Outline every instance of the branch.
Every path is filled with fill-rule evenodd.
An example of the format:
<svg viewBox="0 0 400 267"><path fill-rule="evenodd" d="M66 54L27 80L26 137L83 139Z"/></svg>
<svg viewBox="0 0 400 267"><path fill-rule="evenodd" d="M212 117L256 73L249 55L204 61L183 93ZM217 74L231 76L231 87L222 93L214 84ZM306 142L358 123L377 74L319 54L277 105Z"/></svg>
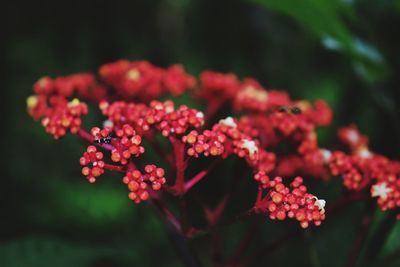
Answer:
<svg viewBox="0 0 400 267"><path fill-rule="evenodd" d="M360 228L359 226L359 231L355 240L351 251L347 259L345 266L347 267L351 267L355 266L359 257L360 251L361 253L362 246L368 234L369 227L372 221L373 212L375 206L373 205L369 205L367 213L362 217Z"/></svg>
<svg viewBox="0 0 400 267"><path fill-rule="evenodd" d="M190 248L187 238L182 234L179 224L178 220L173 215L158 199L152 199L152 203L161 219L164 223L167 233L168 237L171 242L177 253L180 257L184 265L188 267L201 267L202 265L197 256L194 250Z"/></svg>
<svg viewBox="0 0 400 267"><path fill-rule="evenodd" d="M188 181L185 184L185 188L184 186L185 192L185 193L188 191L195 185L199 182L210 172L214 169L217 164L217 163L221 162L222 159L220 157L219 159L212 162L208 169L204 170L201 171L194 176Z"/></svg>
<svg viewBox="0 0 400 267"><path fill-rule="evenodd" d="M126 166L121 166L109 164L105 163L104 165L104 169L106 169L112 171L125 172L127 168Z"/></svg>
<svg viewBox="0 0 400 267"><path fill-rule="evenodd" d="M175 168L176 174L176 178L174 188L178 194L183 194L185 190L185 182L184 175L186 167L186 164L184 160L184 143L183 143L178 139L170 136L170 140L172 144L174 153L176 166Z"/></svg>

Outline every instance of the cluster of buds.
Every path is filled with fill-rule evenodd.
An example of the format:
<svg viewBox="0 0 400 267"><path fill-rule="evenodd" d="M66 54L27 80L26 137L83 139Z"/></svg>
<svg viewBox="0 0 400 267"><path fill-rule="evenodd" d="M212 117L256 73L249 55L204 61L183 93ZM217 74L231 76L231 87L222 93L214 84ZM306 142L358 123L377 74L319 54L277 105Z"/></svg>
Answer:
<svg viewBox="0 0 400 267"><path fill-rule="evenodd" d="M370 188L371 196L377 198L377 202L380 207L383 211L390 209L395 209L400 207L400 178L393 175L391 175L386 179L382 181L379 181ZM400 219L400 214L397 214L397 219Z"/></svg>
<svg viewBox="0 0 400 267"><path fill-rule="evenodd" d="M188 135L182 137L182 141L190 145L187 151L187 154L192 157L198 157L201 153L205 156L215 156L222 155L225 150L224 144L226 140L226 136L223 134L218 132L207 130L203 131L200 135L196 130L192 130Z"/></svg>
<svg viewBox="0 0 400 267"><path fill-rule="evenodd" d="M319 100L313 106L309 103L305 101L293 101L286 97L275 97L274 102L268 106L268 111L264 114L251 113L241 118L257 132L255 137L259 140L261 148L271 151L283 143L290 145L290 149L287 155L280 155L276 163L277 168L275 174L285 176L292 176L298 174L326 179L330 176L326 167L328 163L325 159L326 153L319 147L316 132L316 127L329 124L332 119L332 113L326 103ZM281 104L290 104L288 106Z"/></svg>
<svg viewBox="0 0 400 267"><path fill-rule="evenodd" d="M136 203L139 203L148 199L150 195L149 191L151 187L151 190L157 191L161 189L162 185L166 183L165 173L164 169L156 167L155 165L146 165L144 169L146 172L142 173L137 169L130 171L129 170L123 178L123 182L127 185L130 192L128 196L130 199Z"/></svg>
<svg viewBox="0 0 400 267"><path fill-rule="evenodd" d="M66 134L68 129L73 133L77 133L81 125L81 116L88 114L88 109L86 104L82 102L77 98L69 99L76 95L81 98L95 101L104 97L106 92L104 88L96 83L93 75L82 73L53 79L47 76L42 78L34 84L33 88L35 95L30 96L27 100L27 106L29 114L35 119L40 119L47 132L51 134L56 140Z"/></svg>
<svg viewBox="0 0 400 267"><path fill-rule="evenodd" d="M303 180L301 177L297 177L290 183L290 188L283 184L283 179L280 177L276 177L272 180L263 172L259 172L255 174L254 179L259 182L260 188L268 190L268 193L257 201L255 207L256 211L269 214L269 218L273 220L275 219L282 220L286 218L294 218L299 222L302 228L307 228L312 221L318 227L325 218L325 200L319 199L315 196L307 192L307 187L303 184Z"/></svg>
<svg viewBox="0 0 400 267"><path fill-rule="evenodd" d="M82 173L87 179L90 183L94 183L96 180L96 178L104 173L104 166L105 164L103 160L103 153L98 151L97 150L95 146L92 145L88 147L86 151L80 159L80 165L85 167L82 168Z"/></svg>
<svg viewBox="0 0 400 267"><path fill-rule="evenodd" d="M47 76L43 77L36 82L33 86L34 92L38 95L44 95L48 96L53 95L57 95L65 97L70 97L77 93L81 98L95 101L104 97L106 92L104 88L98 84L95 80L94 75L87 73L80 73L67 76L63 76L53 79Z"/></svg>
<svg viewBox="0 0 400 267"><path fill-rule="evenodd" d="M203 71L200 76L201 85L198 94L200 97L209 100L224 101L233 99L236 95L239 90L240 86L240 82L236 75L231 73L227 74L220 73L212 71Z"/></svg>
<svg viewBox="0 0 400 267"><path fill-rule="evenodd" d="M158 102L160 101L152 101L149 106L142 104L127 103L122 101L118 101L111 104L104 102L100 103L100 108L102 112L114 126L118 126L124 123L126 123L133 126L138 133L143 133L153 128L160 132L164 136L176 135L179 136L184 134L190 128L200 128L204 123L204 116L202 112L183 105L176 110L172 101Z"/></svg>
<svg viewBox="0 0 400 267"><path fill-rule="evenodd" d="M58 104L53 108L48 110L47 115L42 118L42 124L45 128L47 132L53 135L55 139L57 139L65 135L68 129L69 129L71 133L75 134L79 131L81 124L81 116L88 114L88 109L86 104L81 102L76 98L71 101L65 104ZM59 102L64 102L63 100Z"/></svg>
<svg viewBox="0 0 400 267"><path fill-rule="evenodd" d="M355 125L342 128L338 130L339 139L351 149L349 154L342 151L333 151L329 163L331 174L337 176L341 176L345 187L350 190L360 191L364 189L369 189L372 197L377 197L377 202L382 210L395 209L400 207L400 161L391 160L384 156L373 152L368 147L368 138L360 133ZM397 216L400 220L400 215Z"/></svg>
<svg viewBox="0 0 400 267"><path fill-rule="evenodd" d="M267 111L268 105L268 98L269 96L267 91L256 81L252 79L246 79L243 83L234 100L234 108L237 110L245 110L252 111L263 112Z"/></svg>
<svg viewBox="0 0 400 267"><path fill-rule="evenodd" d="M347 127L345 127L338 129L338 136L341 142L348 146L352 151L355 151L364 148L368 145L368 138L364 135L360 134L360 133L357 127L354 124Z"/></svg>
<svg viewBox="0 0 400 267"><path fill-rule="evenodd" d="M99 71L101 78L114 89L117 94L126 99L137 99L143 101L151 100L156 98L165 93L169 93L175 96L181 94L187 89L193 87L195 83L195 79L184 71L183 67L179 65L173 65L166 69L159 68L146 61L135 61L131 62L126 60L120 60L112 63L102 65Z"/></svg>
<svg viewBox="0 0 400 267"><path fill-rule="evenodd" d="M128 160L132 157L137 157L144 153L144 148L140 145L142 140L141 136L136 134L135 130L129 125L125 124L120 128L115 130L115 134L117 138L113 139L111 142L113 148L111 152L111 159L115 162L119 162L124 165L128 163ZM98 131L98 127L91 130L92 134Z"/></svg>
<svg viewBox="0 0 400 267"><path fill-rule="evenodd" d="M123 180L130 190L129 197L136 203L149 199L151 191L160 190L166 182L164 169L139 161L140 167L144 167L144 173L136 169L134 159L144 153L142 139L149 139L151 145L157 145L155 134L160 133L172 143L176 164L171 164L171 158L166 158L171 167L176 169L177 179L181 178L179 186L173 186L173 190L185 190L204 177L205 170L191 180L185 179L184 175L187 162L182 155L175 154L183 150L188 157L213 156L224 158L234 155L244 159L254 172L261 191L255 207L258 211L266 213L273 219L295 218L304 229L312 222L318 226L325 217L324 210L325 202L308 193L301 177L296 177L288 188L281 177L292 177L298 175L328 179L331 175L342 177L345 188L356 191L368 190L383 210L400 208L400 162L391 160L368 149L368 137L360 134L354 125L339 130L339 138L348 148L347 152L338 150L332 151L318 147L317 127L330 125L332 118L332 111L324 101L318 100L314 103L292 100L285 91L267 90L253 78L239 79L236 75L207 71L202 72L198 84L192 75L187 74L181 65L173 65L167 68L157 67L146 61L134 61L120 60L100 67L99 72L103 85L96 81L94 75L85 73L56 78L44 77L34 84L33 89L35 94L27 99L28 112L35 119L40 119L47 132L57 139L69 132L77 134L111 152L110 159L115 165L105 163L102 152L97 151L96 146L90 145L80 159L83 173L92 184L106 169L125 172ZM184 105L176 107L171 100L162 102L156 99L164 94L180 95L199 84L197 90L193 90L194 96L207 101L205 115L200 111ZM81 117L89 112L87 105L78 99L95 101L106 119L102 129L94 126L88 134L81 128ZM206 130L202 128L223 105L243 115L239 118L228 117L219 121ZM278 177L271 180L268 175L273 175Z"/></svg>
<svg viewBox="0 0 400 267"><path fill-rule="evenodd" d="M51 106L48 105L46 96L32 96L28 98L27 103L28 109L32 116L37 118L41 118L41 122L46 131L56 139L64 136L68 130L72 133L76 134L79 130L81 125L81 116L88 113L87 105L76 98L68 102L65 97L57 96L52 96L49 100Z"/></svg>
<svg viewBox="0 0 400 267"><path fill-rule="evenodd" d="M248 163L252 166L258 166L261 152L259 141L245 133L248 132L253 132L247 124L240 123L235 119L231 117L226 118L221 120L213 126L211 130L205 130L201 133L195 130L190 132L190 133L182 138L182 142L189 144L187 155L197 157L201 154L208 156L221 156L225 158L231 154L234 154L242 158L245 158ZM271 169L267 161L270 163L274 161L275 157L263 151L262 157L264 166L267 169Z"/></svg>
<svg viewBox="0 0 400 267"><path fill-rule="evenodd" d="M182 104L177 110L173 110L173 106L171 111L165 110L163 115L160 120L155 126L162 134L164 136L176 135L180 136L186 133L189 128L200 128L204 123L204 114L196 109L192 109Z"/></svg>

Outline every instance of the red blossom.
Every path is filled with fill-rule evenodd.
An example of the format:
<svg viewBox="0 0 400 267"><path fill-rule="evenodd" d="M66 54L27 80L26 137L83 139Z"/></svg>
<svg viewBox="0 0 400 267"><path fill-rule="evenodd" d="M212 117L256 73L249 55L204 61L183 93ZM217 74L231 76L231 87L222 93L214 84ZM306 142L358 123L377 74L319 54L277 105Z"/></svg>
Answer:
<svg viewBox="0 0 400 267"><path fill-rule="evenodd" d="M149 190L159 191L161 188L166 182L164 169L156 167L155 165L146 165L144 169L144 174L138 170L132 170L127 172L123 179L123 183L127 184L128 188L130 192L128 196L133 201L136 203L147 200L150 196Z"/></svg>
<svg viewBox="0 0 400 267"><path fill-rule="evenodd" d="M210 71L203 71L200 76L201 86L199 92L198 92L201 97L210 100L225 100L234 98L238 91L240 86L240 83L238 79L235 75L231 73L227 74Z"/></svg>
<svg viewBox="0 0 400 267"><path fill-rule="evenodd" d="M114 131L117 138L115 138L111 141L111 145L114 147L111 152L111 159L115 162L119 162L124 165L128 163L128 160L132 157L137 157L144 153L144 148L140 145L142 140L141 136L136 134L135 130L130 126L131 125L126 124L121 127L123 128L118 128Z"/></svg>
<svg viewBox="0 0 400 267"><path fill-rule="evenodd" d="M339 128L338 133L339 139L353 150L354 150L363 146L367 146L368 142L368 138L365 136L360 134L360 133L357 127L354 124L347 127Z"/></svg>
<svg viewBox="0 0 400 267"><path fill-rule="evenodd" d="M255 209L260 212L268 214L270 219L275 220L273 219L283 220L288 217L296 219L300 224L302 228L307 228L312 221L318 227L325 218L325 201L307 192L307 188L303 184L303 179L300 177L296 177L292 182L289 187L285 186L281 177L276 177L272 180L263 172L259 172L254 177L256 181L258 181L263 189L269 189L268 193L256 203Z"/></svg>
<svg viewBox="0 0 400 267"><path fill-rule="evenodd" d="M354 191L370 192L372 198L376 198L381 210L400 208L400 163L373 152L368 147L368 138L360 133L355 125L339 129L339 139L350 148L348 152L319 148L317 130L319 126L328 126L332 121L332 111L326 102L318 99L315 103L291 100L285 91L267 90L254 79L239 80L238 76L210 71L202 72L198 83L194 77L186 73L182 65L173 65L164 69L145 61L134 61L120 60L100 67L100 77L105 84L98 82L93 74L83 73L53 78L45 76L33 85L34 95L27 99L28 112L35 119L40 119L46 130L56 138L62 137L69 131L92 143L80 159L83 173L92 184L106 170L124 172L123 182L128 186L130 199L137 203L149 199L151 195L157 200L161 195L154 192L162 189L181 198L196 184L206 177L219 160L215 160L212 164L191 177L187 177L186 168L202 155L225 158L231 155L243 158L255 174L254 178L260 188L253 211L266 214L272 219L294 218L305 228L311 224L320 225L325 218L324 201L309 193L301 177L296 177L289 186L284 185L282 177L302 176L328 179L330 175L341 177L345 188ZM161 101L157 99L164 94L179 96L199 83L198 89L188 92L208 102L204 115L202 111L183 105L175 107L173 100ZM102 128L94 126L88 134L81 127L81 117L89 112L87 105L78 98L98 103L101 113L106 117ZM143 138L165 158L165 163L170 165L164 170L148 162L142 143ZM215 116L222 106L232 108L234 115L218 120ZM158 132L171 143L171 151L157 143ZM166 186L165 170L171 171L175 176L175 184ZM108 158L117 165L105 164L104 154L96 149L95 145L109 151ZM225 203L217 208L222 215ZM268 175L279 175L272 180Z"/></svg>
<svg viewBox="0 0 400 267"><path fill-rule="evenodd" d="M101 77L105 82L113 87L117 94L118 94L122 97L129 99L136 98L144 100L152 99L161 95L162 91L161 81L163 73L163 70L153 65L146 61L136 61L130 62L126 60L120 60L112 63L101 65L99 72Z"/></svg>
<svg viewBox="0 0 400 267"><path fill-rule="evenodd" d="M183 94L188 88L192 88L195 85L196 81L194 77L186 73L182 65L175 64L166 69L165 73L163 77L163 84L167 91L173 96L177 96Z"/></svg>
<svg viewBox="0 0 400 267"><path fill-rule="evenodd" d="M82 122L80 116L88 114L88 109L86 104L81 102L77 99L67 102L62 98L56 97L52 97L51 100L53 108L47 109L44 116L41 121L47 132L53 135L55 139L57 139L65 135L68 129L72 133L77 133L79 130Z"/></svg>
<svg viewBox="0 0 400 267"><path fill-rule="evenodd" d="M103 153L98 151L97 150L95 146L89 146L86 151L80 159L80 165L84 166L82 169L82 174L87 178L90 183L94 183L96 180L96 178L104 173L104 168Z"/></svg>
<svg viewBox="0 0 400 267"><path fill-rule="evenodd" d="M267 111L268 105L268 93L256 80L252 79L247 79L243 81L240 89L236 95L234 102L234 108L237 110L245 110L263 112Z"/></svg>

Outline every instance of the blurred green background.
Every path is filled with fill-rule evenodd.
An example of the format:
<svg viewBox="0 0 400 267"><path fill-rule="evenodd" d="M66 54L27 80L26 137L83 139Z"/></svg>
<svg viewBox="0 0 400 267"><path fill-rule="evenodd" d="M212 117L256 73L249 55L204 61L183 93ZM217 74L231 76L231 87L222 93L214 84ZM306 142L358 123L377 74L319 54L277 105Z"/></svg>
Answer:
<svg viewBox="0 0 400 267"><path fill-rule="evenodd" d="M253 76L267 88L285 89L296 99L326 99L333 108L335 117L332 127L321 130L320 143L326 145L335 143L335 127L355 122L369 135L372 149L393 158L399 158L400 146L399 104L400 100L400 1L390 0L369 1L365 0L267 0L245 1L188 0L98 1L15 1L2 4L1 68L3 101L0 106L3 126L1 142L2 152L0 239L0 266L183 266L168 238L167 233L150 206L145 204L135 205L127 199L127 191L116 175L108 174L95 185L89 185L81 175L78 160L85 146L71 135L57 142L26 114L25 100L31 93L31 85L42 75L55 76L84 71L96 72L100 64L123 58L133 60L146 59L157 65L164 66L181 62L191 74L197 75L204 69L237 73L240 77ZM308 230L288 243L258 258L253 266L343 266L351 247L365 206L359 203L328 219L321 228ZM359 260L358 266L400 266L400 223L396 224L384 213L377 211ZM266 221L261 225L253 246L269 244L298 225ZM335 199L343 190L338 179L326 185L316 184L312 186L329 200ZM227 255L249 223L244 222L224 229L229 237L225 242ZM206 236L191 243L195 246L207 244L211 239ZM203 251L198 251L200 260L206 267L210 264ZM94 126L89 117L86 128Z"/></svg>

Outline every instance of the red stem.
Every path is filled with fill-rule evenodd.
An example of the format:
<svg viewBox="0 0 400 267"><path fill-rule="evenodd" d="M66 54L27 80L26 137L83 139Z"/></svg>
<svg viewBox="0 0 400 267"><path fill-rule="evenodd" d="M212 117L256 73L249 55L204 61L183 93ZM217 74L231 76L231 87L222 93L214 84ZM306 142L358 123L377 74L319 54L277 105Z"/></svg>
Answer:
<svg viewBox="0 0 400 267"><path fill-rule="evenodd" d="M166 219L180 232L182 231L180 224L178 220L175 216L160 200L156 198L152 198L152 200L153 204L157 207L162 214L164 214Z"/></svg>
<svg viewBox="0 0 400 267"><path fill-rule="evenodd" d="M184 143L180 140L176 138L170 136L170 140L172 144L175 157L176 169L176 178L174 188L177 194L183 194L185 191L185 182L184 175L186 167L186 164L184 160Z"/></svg>
<svg viewBox="0 0 400 267"><path fill-rule="evenodd" d="M195 185L200 181L207 175L209 171L207 170L202 170L193 177L188 181L185 183L184 187L184 191L186 192L188 191Z"/></svg>
<svg viewBox="0 0 400 267"><path fill-rule="evenodd" d="M105 163L104 165L104 169L106 169L112 171L125 172L127 168L126 166L119 166Z"/></svg>
<svg viewBox="0 0 400 267"><path fill-rule="evenodd" d="M224 196L217 206L212 210L208 209L209 208L204 208L205 215L208 222L211 226L216 224L219 220L226 206L228 198L227 196Z"/></svg>
<svg viewBox="0 0 400 267"><path fill-rule="evenodd" d="M217 164L221 160L217 160L213 162L212 163L208 168L209 169L203 170L201 171L194 176L188 181L185 184L185 193L190 190L190 189L204 178Z"/></svg>
<svg viewBox="0 0 400 267"><path fill-rule="evenodd" d="M262 190L263 190L262 186L259 186L258 189L258 191L255 204L254 206L257 207L260 202L261 202L262 198Z"/></svg>

